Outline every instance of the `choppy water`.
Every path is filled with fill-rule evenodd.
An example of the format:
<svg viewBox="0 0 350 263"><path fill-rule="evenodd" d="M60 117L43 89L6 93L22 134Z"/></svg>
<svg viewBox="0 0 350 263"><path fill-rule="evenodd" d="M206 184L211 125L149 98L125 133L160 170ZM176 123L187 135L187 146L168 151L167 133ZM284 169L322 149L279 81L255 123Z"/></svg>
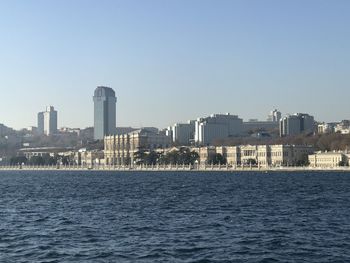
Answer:
<svg viewBox="0 0 350 263"><path fill-rule="evenodd" d="M255 174L251 173L238 174L230 173L147 173L51 172L0 172L0 262L350 262L350 174L324 173Z"/></svg>

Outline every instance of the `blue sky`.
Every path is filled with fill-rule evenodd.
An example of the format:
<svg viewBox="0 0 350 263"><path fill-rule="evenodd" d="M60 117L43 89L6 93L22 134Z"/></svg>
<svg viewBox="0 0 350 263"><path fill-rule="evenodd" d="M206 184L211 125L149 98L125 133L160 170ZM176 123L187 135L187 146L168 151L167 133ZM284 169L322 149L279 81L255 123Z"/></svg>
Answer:
<svg viewBox="0 0 350 263"><path fill-rule="evenodd" d="M350 118L350 1L332 0L283 1L275 0L211 0L166 0L112 1L66 0L55 1L37 0L0 0L0 123L17 128L36 125L36 114L48 105L53 105L59 110L59 126L82 127L93 126L93 108L92 95L96 86L105 85L113 87L118 95L117 126L148 126L165 127L173 123L211 114L229 112L245 119L252 118L264 119L272 108L276 107L284 113L307 112L314 115L318 121L333 121Z"/></svg>

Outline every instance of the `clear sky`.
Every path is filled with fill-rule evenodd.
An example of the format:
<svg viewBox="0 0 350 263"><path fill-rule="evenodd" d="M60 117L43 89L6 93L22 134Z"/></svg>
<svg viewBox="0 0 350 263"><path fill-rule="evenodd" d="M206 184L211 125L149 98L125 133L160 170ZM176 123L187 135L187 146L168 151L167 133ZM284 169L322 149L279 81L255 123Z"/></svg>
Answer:
<svg viewBox="0 0 350 263"><path fill-rule="evenodd" d="M245 119L252 118L265 119L269 111L276 106L283 113L308 112L320 121L335 121L350 117L350 1L346 0L241 0L127 0L123 1L113 0L61 0L57 1L37 0L0 0L0 122L15 128L36 125L36 114L48 105L53 105L59 112L59 126L80 127L93 126L93 91L97 85L106 85L115 89L118 98L117 111L117 126L148 126L165 127L173 123L211 114L229 112Z"/></svg>

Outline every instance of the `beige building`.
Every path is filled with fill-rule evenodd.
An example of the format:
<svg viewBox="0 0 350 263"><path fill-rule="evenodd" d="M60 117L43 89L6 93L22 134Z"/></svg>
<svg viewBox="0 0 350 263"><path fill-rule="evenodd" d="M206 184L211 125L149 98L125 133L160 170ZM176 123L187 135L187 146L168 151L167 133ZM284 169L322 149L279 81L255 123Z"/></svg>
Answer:
<svg viewBox="0 0 350 263"><path fill-rule="evenodd" d="M140 150L151 151L149 150L164 149L170 147L171 143L171 137L158 133L153 130L151 130L144 128L125 134L120 135L104 136L104 143L105 165L128 165L134 163L134 154Z"/></svg>
<svg viewBox="0 0 350 263"><path fill-rule="evenodd" d="M200 162L200 164L210 164L214 158L217 152L215 147L211 147L207 146L209 147L199 147L191 148L191 150L197 152L199 156Z"/></svg>
<svg viewBox="0 0 350 263"><path fill-rule="evenodd" d="M74 158L74 163L77 165L89 166L100 165L104 163L104 155L103 151L97 150L91 150L89 151L85 149L80 149L79 151L75 153Z"/></svg>
<svg viewBox="0 0 350 263"><path fill-rule="evenodd" d="M335 126L335 132L337 133L346 134L350 134L350 120L344 120L342 121Z"/></svg>
<svg viewBox="0 0 350 263"><path fill-rule="evenodd" d="M238 146L228 146L226 147L222 147L226 149L225 150L223 155L226 159L228 164L234 165L232 164L238 165L236 164L241 164L241 148Z"/></svg>
<svg viewBox="0 0 350 263"><path fill-rule="evenodd" d="M313 153L313 147L309 146L291 145L243 145L241 146L237 146L217 147L217 153L222 154L224 158L226 158L228 164L234 166L255 164L262 167L275 166L294 166L306 161L309 154Z"/></svg>
<svg viewBox="0 0 350 263"><path fill-rule="evenodd" d="M309 158L310 166L312 167L327 168L331 168L343 166L347 164L348 166L349 162L349 155L342 152L319 152L308 156L310 157Z"/></svg>
<svg viewBox="0 0 350 263"><path fill-rule="evenodd" d="M317 128L317 132L320 134L326 134L333 133L335 129L335 125L337 124L333 123L321 123L319 124L318 124Z"/></svg>

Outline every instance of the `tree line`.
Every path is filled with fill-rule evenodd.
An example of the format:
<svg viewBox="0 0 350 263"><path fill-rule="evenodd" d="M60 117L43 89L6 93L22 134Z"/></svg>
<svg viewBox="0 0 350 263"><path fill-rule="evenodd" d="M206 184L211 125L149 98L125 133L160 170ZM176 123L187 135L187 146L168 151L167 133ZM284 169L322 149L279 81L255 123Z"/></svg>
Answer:
<svg viewBox="0 0 350 263"><path fill-rule="evenodd" d="M23 156L14 156L10 158L10 165L27 165L44 166L48 166L60 164L67 165L72 164L72 160L70 160L70 158L66 156L62 156L58 155L51 156L48 154L44 154L46 155L38 156L32 156L32 157L28 159L27 157Z"/></svg>
<svg viewBox="0 0 350 263"><path fill-rule="evenodd" d="M158 164L163 165L193 165L200 161L200 157L198 153L194 151L192 151L187 147L181 147L178 149L167 152L163 152L149 151L146 149L140 149L134 153L134 161L136 165L154 165ZM219 164L223 165L227 163L227 160L219 152L211 157L208 161L211 164L217 165Z"/></svg>

